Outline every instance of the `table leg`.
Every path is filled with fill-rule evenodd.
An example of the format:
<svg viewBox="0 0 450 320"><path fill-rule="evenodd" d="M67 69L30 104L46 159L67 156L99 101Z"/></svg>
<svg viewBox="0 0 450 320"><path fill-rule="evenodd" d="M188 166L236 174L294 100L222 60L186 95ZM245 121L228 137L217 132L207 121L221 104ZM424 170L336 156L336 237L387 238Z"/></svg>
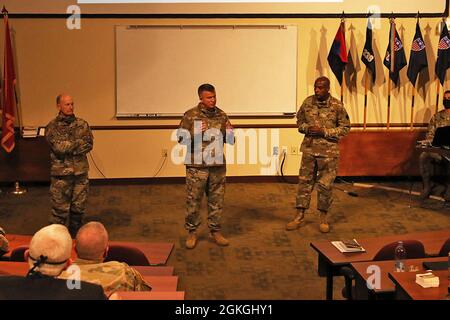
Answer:
<svg viewBox="0 0 450 320"><path fill-rule="evenodd" d="M333 300L333 274L331 268L329 268L326 278L326 300Z"/></svg>

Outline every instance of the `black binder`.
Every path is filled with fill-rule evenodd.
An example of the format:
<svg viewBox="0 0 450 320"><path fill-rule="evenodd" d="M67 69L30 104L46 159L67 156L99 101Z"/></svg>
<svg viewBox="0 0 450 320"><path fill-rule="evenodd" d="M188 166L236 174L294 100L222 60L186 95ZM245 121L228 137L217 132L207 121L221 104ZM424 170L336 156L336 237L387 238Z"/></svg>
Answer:
<svg viewBox="0 0 450 320"><path fill-rule="evenodd" d="M447 261L441 261L433 262L427 261L429 262L423 262L423 266L425 269L426 270L434 270L432 271L439 270L446 270L450 267L449 266Z"/></svg>
<svg viewBox="0 0 450 320"><path fill-rule="evenodd" d="M434 147L438 147L446 149L450 149L450 126L446 126L444 127L440 127L436 129L435 134L433 140L431 144Z"/></svg>

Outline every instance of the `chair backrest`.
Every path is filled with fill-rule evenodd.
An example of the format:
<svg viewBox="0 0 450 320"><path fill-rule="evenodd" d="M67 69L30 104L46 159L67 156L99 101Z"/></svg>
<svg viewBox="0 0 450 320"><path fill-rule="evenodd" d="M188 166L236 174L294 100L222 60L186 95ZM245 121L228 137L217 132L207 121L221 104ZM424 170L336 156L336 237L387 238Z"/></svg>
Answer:
<svg viewBox="0 0 450 320"><path fill-rule="evenodd" d="M9 259L10 261L19 262L25 262L25 258L24 254L25 252L29 247L28 245L22 245L15 248L11 251L10 259Z"/></svg>
<svg viewBox="0 0 450 320"><path fill-rule="evenodd" d="M403 245L406 251L406 255L407 259L415 259L422 258L426 257L425 250L423 245L420 241L414 240L404 240ZM391 260L395 260L395 249L399 242L393 242L383 246L375 256L373 260L376 261Z"/></svg>
<svg viewBox="0 0 450 320"><path fill-rule="evenodd" d="M445 242L440 250L440 251L438 255L438 256L442 257L443 256L448 256L448 255L450 251L450 238L448 238Z"/></svg>
<svg viewBox="0 0 450 320"><path fill-rule="evenodd" d="M146 256L140 249L133 247L122 245L110 245L107 256L104 261L115 261L124 262L131 266L149 266L150 264Z"/></svg>

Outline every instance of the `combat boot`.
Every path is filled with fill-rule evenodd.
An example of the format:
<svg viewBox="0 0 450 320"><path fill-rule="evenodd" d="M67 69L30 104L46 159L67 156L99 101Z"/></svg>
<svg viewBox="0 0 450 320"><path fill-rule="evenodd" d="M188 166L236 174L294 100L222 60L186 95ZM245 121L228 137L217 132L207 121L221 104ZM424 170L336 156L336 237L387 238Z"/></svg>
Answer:
<svg viewBox="0 0 450 320"><path fill-rule="evenodd" d="M302 210L298 210L296 215L294 219L286 224L286 230L289 231L295 230L299 228L304 222L304 211Z"/></svg>
<svg viewBox="0 0 450 320"><path fill-rule="evenodd" d="M210 233L211 238L220 246L227 246L229 245L229 241L225 238L223 236L220 232L216 231Z"/></svg>
<svg viewBox="0 0 450 320"><path fill-rule="evenodd" d="M190 231L187 239L185 245L187 249L192 249L196 246L197 242L197 236L195 231Z"/></svg>
<svg viewBox="0 0 450 320"><path fill-rule="evenodd" d="M327 212L321 211L319 215L319 228L320 232L324 233L328 233L330 230L329 223L328 225L327 218Z"/></svg>

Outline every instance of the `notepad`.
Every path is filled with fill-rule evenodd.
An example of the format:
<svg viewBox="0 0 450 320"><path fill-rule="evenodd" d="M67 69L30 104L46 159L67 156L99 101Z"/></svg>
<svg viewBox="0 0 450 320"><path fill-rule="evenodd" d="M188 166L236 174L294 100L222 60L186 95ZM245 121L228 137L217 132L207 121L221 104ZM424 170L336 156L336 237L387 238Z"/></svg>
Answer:
<svg viewBox="0 0 450 320"><path fill-rule="evenodd" d="M351 240L333 241L332 240L332 245L336 247L340 252L345 253L365 252L365 250L355 239Z"/></svg>

